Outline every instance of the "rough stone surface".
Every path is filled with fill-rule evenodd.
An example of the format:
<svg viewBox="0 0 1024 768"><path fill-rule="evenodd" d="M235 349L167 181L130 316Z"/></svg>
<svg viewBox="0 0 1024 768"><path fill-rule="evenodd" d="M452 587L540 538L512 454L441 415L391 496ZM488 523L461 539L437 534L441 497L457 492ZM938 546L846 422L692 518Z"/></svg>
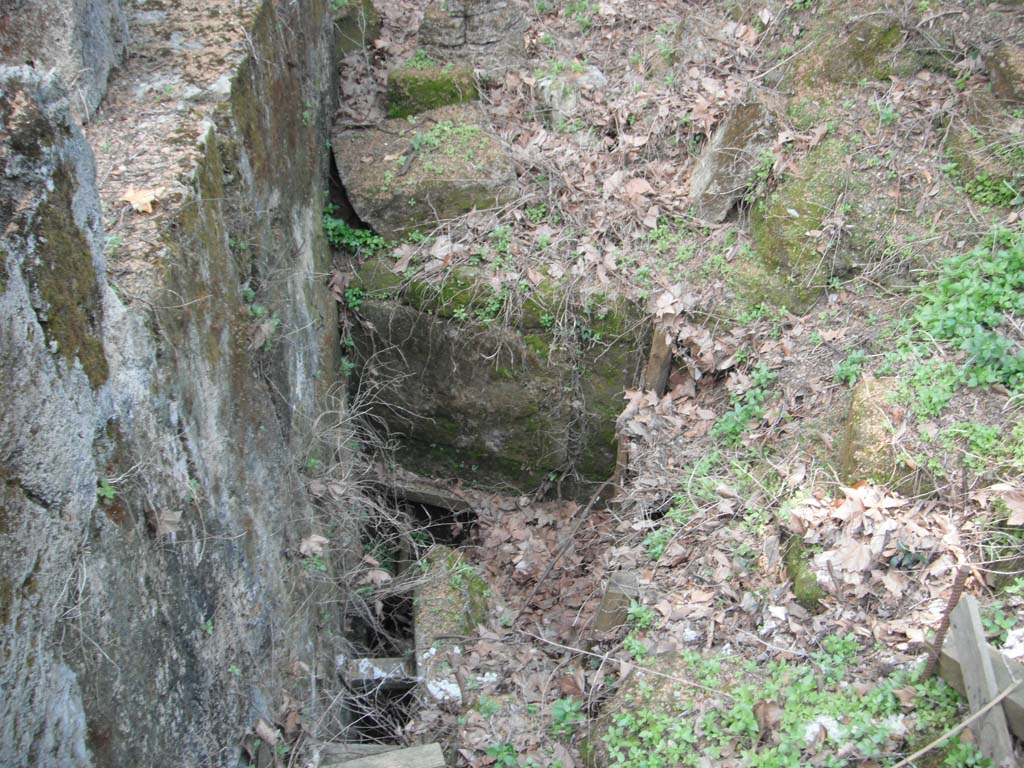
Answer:
<svg viewBox="0 0 1024 768"><path fill-rule="evenodd" d="M738 265L740 294L750 303L762 302L789 309L798 314L807 310L821 294L836 265L831 262L831 256L818 252L819 240L809 232L819 232L847 183L843 148L833 141L825 141L813 150L801 165L798 173L785 179L767 199L754 205L751 211L751 229L755 245L754 259L751 263Z"/></svg>
<svg viewBox="0 0 1024 768"><path fill-rule="evenodd" d="M458 216L475 209L487 209L510 201L516 195L516 177L510 158L496 137L484 126L482 113L475 106L464 104L444 107L407 119L388 120L379 128L337 130L333 137L334 156L351 204L361 219L386 238L397 239L409 231L420 227L433 228L438 221Z"/></svg>
<svg viewBox="0 0 1024 768"><path fill-rule="evenodd" d="M477 85L471 68L465 64L446 64L407 62L388 72L388 118L401 118L449 105L475 101L478 97Z"/></svg>
<svg viewBox="0 0 1024 768"><path fill-rule="evenodd" d="M607 84L607 77L596 67L588 65L580 71L569 71L545 75L536 82L536 98L540 105L539 112L547 126L554 129L562 129L576 117L581 93L602 88Z"/></svg>
<svg viewBox="0 0 1024 768"><path fill-rule="evenodd" d="M1024 47L1004 42L983 58L989 72L993 94L998 98L1010 104L1017 105L1024 104Z"/></svg>
<svg viewBox="0 0 1024 768"><path fill-rule="evenodd" d="M308 669L333 668L333 649L321 648L308 609L320 600L301 565L285 556L316 523L295 469L313 438L310 424L323 403L315 382L337 367L337 323L334 304L319 278L331 260L318 225L322 191L327 185L326 126L334 107L328 95L318 107L319 132L294 130L304 94L295 81L319 82L332 94L332 24L327 4L280 7L267 2L251 35L256 54L236 79L220 130L208 132L187 199L169 219L165 283L157 287L160 309L126 308L105 284L100 208L91 151L74 124L62 87L28 68L0 69L0 247L5 278L0 286L0 547L0 764L14 766L235 765L238 740L260 716L272 722L284 691L307 701ZM239 292L256 275L287 275L257 284L289 331L265 350L250 350L253 329ZM259 254L243 264L227 247L235 226L245 226ZM259 222L245 220L248 210L260 211Z"/></svg>
<svg viewBox="0 0 1024 768"><path fill-rule="evenodd" d="M340 60L349 53L367 48L379 37L382 26L382 18L371 0L348 2L340 6L334 17L334 44L335 58Z"/></svg>
<svg viewBox="0 0 1024 768"><path fill-rule="evenodd" d="M399 458L409 469L424 475L459 478L472 485L525 492L536 488L550 473L576 469L587 483L604 481L615 469L615 419L621 409L623 389L632 386L644 354L643 331L623 308L611 303L588 320L593 332L603 339L598 344L557 337L542 321L543 314L557 306L558 286L541 284L537 295L526 300L520 316L508 324L479 322L494 293L486 279L470 270L457 270L438 288L414 280L403 289L384 261L370 261L360 271L357 283L369 297L362 301L353 335L363 366L362 381L383 405L374 411L401 440Z"/></svg>
<svg viewBox="0 0 1024 768"><path fill-rule="evenodd" d="M840 479L849 485L863 480L887 485L897 477L898 465L893 444L893 428L889 413L890 406L889 399L895 387L894 380L865 377L856 384L852 391L850 407L840 449L839 464Z"/></svg>
<svg viewBox="0 0 1024 768"><path fill-rule="evenodd" d="M516 0L433 0L426 8L418 34L419 46L442 61L466 61L491 77L518 64L525 56L523 37L529 23L524 6Z"/></svg>
<svg viewBox="0 0 1024 768"><path fill-rule="evenodd" d="M762 98L752 92L731 110L713 136L697 162L691 176L690 198L697 208L698 215L708 221L721 222L740 199L751 183L762 161L762 154L770 151L779 130L777 115Z"/></svg>
<svg viewBox="0 0 1024 768"><path fill-rule="evenodd" d="M71 111L81 119L87 120L97 108L105 93L110 72L124 57L128 40L128 27L120 0L12 0L0 8L0 60L20 64L33 64L41 70L55 69L69 90Z"/></svg>
<svg viewBox="0 0 1024 768"><path fill-rule="evenodd" d="M835 83L854 84L865 78L880 80L889 76L893 70L897 49L904 33L895 15L883 12L865 14L850 22L844 22L845 4L836 4L837 11L821 18L817 25L817 42L806 54L794 60L793 66L797 81L812 87L822 79Z"/></svg>
<svg viewBox="0 0 1024 768"><path fill-rule="evenodd" d="M416 659L416 672L425 694L436 702L461 702L461 692L449 656L462 654L454 638L470 636L477 626L488 619L490 591L486 583L460 553L445 546L435 546L422 560L426 568L424 582L416 589L414 616Z"/></svg>

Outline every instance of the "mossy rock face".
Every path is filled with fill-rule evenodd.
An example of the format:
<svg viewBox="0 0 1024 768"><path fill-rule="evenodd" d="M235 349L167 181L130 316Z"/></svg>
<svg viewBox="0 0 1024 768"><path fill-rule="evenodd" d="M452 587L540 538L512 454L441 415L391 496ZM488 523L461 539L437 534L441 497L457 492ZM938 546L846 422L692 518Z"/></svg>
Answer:
<svg viewBox="0 0 1024 768"><path fill-rule="evenodd" d="M1001 100L1013 105L1019 105L1024 104L1024 47L1007 43L1003 43L997 47L989 54L984 57L984 62L989 72L993 94Z"/></svg>
<svg viewBox="0 0 1024 768"><path fill-rule="evenodd" d="M794 69L795 81L805 87L813 87L814 83L823 79L835 84L855 84L864 79L880 80L889 77L893 72L895 53L903 37L903 32L896 16L882 12L864 15L851 23L846 22L847 11L845 3L838 3L836 12L824 16L817 25L817 42L808 53L796 60Z"/></svg>
<svg viewBox="0 0 1024 768"><path fill-rule="evenodd" d="M698 215L707 221L721 222L750 185L765 156L774 163L774 156L769 154L780 127L775 114L764 98L752 93L730 111L702 153L691 175L690 198L697 208Z"/></svg>
<svg viewBox="0 0 1024 768"><path fill-rule="evenodd" d="M878 379L864 377L853 388L850 406L841 446L838 466L840 479L848 485L864 480L886 485L895 480L898 472L898 464L892 442L893 429L889 414L890 405L889 398L895 389L895 381L891 379Z"/></svg>
<svg viewBox="0 0 1024 768"><path fill-rule="evenodd" d="M593 297L580 317L586 331L570 337L554 326L548 311L554 312L566 287L545 280L529 297L521 297L522 311L502 325L495 307L496 295L485 274L467 267L454 269L439 286L413 278L401 281L390 271L387 257L369 260L359 271L354 285L364 292L353 333L364 385L374 387L381 406L374 411L398 438L400 463L422 475L455 476L478 487L532 491L551 473L574 467L582 476L579 493L586 496L588 484L601 482L615 471L615 419L621 410L623 390L633 385L644 354L645 332L629 305L612 297Z"/></svg>
<svg viewBox="0 0 1024 768"><path fill-rule="evenodd" d="M350 52L367 48L380 36L382 21L379 14L371 0L344 0L344 2L335 2L334 31L334 55L338 61Z"/></svg>
<svg viewBox="0 0 1024 768"><path fill-rule="evenodd" d="M411 118L386 120L380 128L342 129L333 133L333 149L340 175L356 214L387 239L397 239L410 230L436 225L437 221L455 217L476 209L486 209L507 203L516 197L516 175L510 158L496 137L484 126L482 113L472 105L462 104L439 108Z"/></svg>
<svg viewBox="0 0 1024 768"><path fill-rule="evenodd" d="M817 611L821 609L821 601L827 594L818 583L815 575L810 566L810 557L807 552L803 540L795 535L790 541L787 547L784 558L787 576L792 583L792 591L798 603L809 611Z"/></svg>
<svg viewBox="0 0 1024 768"><path fill-rule="evenodd" d="M388 77L388 117L401 118L449 105L475 101L479 96L471 67L465 64L438 64L429 60L425 61L415 58L390 71Z"/></svg>
<svg viewBox="0 0 1024 768"><path fill-rule="evenodd" d="M30 276L38 289L43 306L38 309L47 337L71 366L77 358L93 388L105 382L108 375L108 366L101 339L102 323L102 301L99 283L88 242L74 221L72 214L74 184L68 167L60 166L54 174L54 189L38 214L37 251L39 259Z"/></svg>
<svg viewBox="0 0 1024 768"><path fill-rule="evenodd" d="M842 146L838 141L827 140L814 149L801 166L797 175L787 178L769 198L754 205L751 212L751 230L754 241L753 258L736 266L736 289L741 300L751 304L764 303L786 308L797 314L805 312L820 296L832 273L828 259L818 252L819 239L809 233L820 230L823 220L829 215L843 190L847 174Z"/></svg>

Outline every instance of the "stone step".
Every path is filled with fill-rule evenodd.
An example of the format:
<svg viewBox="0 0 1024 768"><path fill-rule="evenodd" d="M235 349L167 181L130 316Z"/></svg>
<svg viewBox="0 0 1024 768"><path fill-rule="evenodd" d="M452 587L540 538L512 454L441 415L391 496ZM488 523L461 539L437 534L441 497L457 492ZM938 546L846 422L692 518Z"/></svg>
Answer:
<svg viewBox="0 0 1024 768"><path fill-rule="evenodd" d="M361 756L354 759L345 759L339 760L333 756L321 762L321 768L446 768L443 753L438 743L406 748L391 748L385 747L386 751ZM378 745L343 745L348 747L361 746L380 746Z"/></svg>

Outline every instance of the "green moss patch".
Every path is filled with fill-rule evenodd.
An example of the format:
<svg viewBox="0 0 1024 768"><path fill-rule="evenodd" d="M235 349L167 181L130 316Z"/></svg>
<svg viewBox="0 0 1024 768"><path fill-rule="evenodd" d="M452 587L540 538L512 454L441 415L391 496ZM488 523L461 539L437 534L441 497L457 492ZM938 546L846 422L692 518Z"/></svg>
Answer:
<svg viewBox="0 0 1024 768"><path fill-rule="evenodd" d="M824 219L828 216L844 188L847 174L841 142L828 140L814 148L801 166L799 175L788 177L769 198L755 204L751 212L751 227L754 243L754 257L737 264L735 286L740 297L751 307L759 303L786 308L795 313L803 313L817 300L831 275L832 266L828 257L818 251L819 240L813 233L820 231Z"/></svg>
<svg viewBox="0 0 1024 768"><path fill-rule="evenodd" d="M444 106L474 101L479 97L472 69L466 64L439 64L430 60L425 61L415 58L391 70L388 76L388 117L393 118L406 117Z"/></svg>
<svg viewBox="0 0 1024 768"><path fill-rule="evenodd" d="M84 234L73 220L72 209L74 191L72 178L66 167L60 166L54 176L54 188L38 213L37 244L38 264L34 269L35 282L44 305L45 319L42 323L47 338L70 365L78 358L91 385L96 388L108 378L108 366L101 340L102 302L99 282L93 264L92 253Z"/></svg>

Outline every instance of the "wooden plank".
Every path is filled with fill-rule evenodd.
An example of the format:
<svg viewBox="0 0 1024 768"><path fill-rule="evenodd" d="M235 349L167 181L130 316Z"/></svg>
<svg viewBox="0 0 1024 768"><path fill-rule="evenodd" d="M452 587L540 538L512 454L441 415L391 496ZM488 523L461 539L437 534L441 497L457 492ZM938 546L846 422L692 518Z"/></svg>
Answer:
<svg viewBox="0 0 1024 768"><path fill-rule="evenodd" d="M946 642L943 646L939 659L939 674L946 682L960 693L966 696L966 688L964 684L959 653L954 642ZM1024 679L1024 664L1009 659L997 649L987 646L996 680L997 687L1001 690L1018 680ZM1018 689L1006 698L1002 704L1009 728L1018 738L1024 741L1024 690Z"/></svg>
<svg viewBox="0 0 1024 768"><path fill-rule="evenodd" d="M965 595L950 615L952 638L960 658L962 676L971 712L977 712L1000 693L984 633L977 601L971 595ZM987 713L972 730L976 733L978 745L983 754L991 760L995 766L1012 766L1014 762L1014 753L1005 715L1002 706L997 706Z"/></svg>
<svg viewBox="0 0 1024 768"><path fill-rule="evenodd" d="M317 746L321 756L320 768L329 768L343 764L359 758L396 751L402 748L399 744L386 744L351 742L325 742Z"/></svg>
<svg viewBox="0 0 1024 768"><path fill-rule="evenodd" d="M618 571L611 574L608 585L597 610L593 626L593 632L599 633L610 631L619 627L627 621L628 612L631 601L639 598L639 587L636 573L625 571Z"/></svg>
<svg viewBox="0 0 1024 768"><path fill-rule="evenodd" d="M446 768L443 754L440 746L436 743L391 751L383 754L368 756L342 763L333 764L330 768Z"/></svg>

